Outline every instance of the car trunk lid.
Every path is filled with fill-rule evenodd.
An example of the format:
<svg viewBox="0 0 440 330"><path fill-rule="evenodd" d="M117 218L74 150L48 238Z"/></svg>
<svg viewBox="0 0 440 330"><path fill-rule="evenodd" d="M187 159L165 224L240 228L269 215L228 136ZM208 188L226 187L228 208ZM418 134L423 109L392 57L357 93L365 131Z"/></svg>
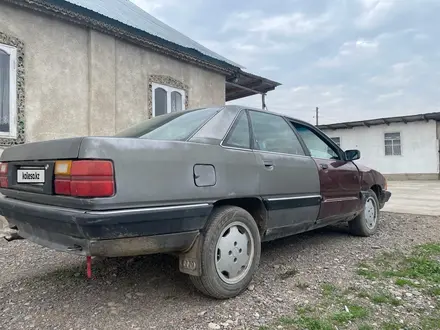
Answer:
<svg viewBox="0 0 440 330"><path fill-rule="evenodd" d="M71 159L77 159L83 138L71 138L48 141L38 142L15 146L5 149L0 158L0 162L8 162L8 189L31 192L50 195L53 194L53 190L54 168L56 160Z"/></svg>

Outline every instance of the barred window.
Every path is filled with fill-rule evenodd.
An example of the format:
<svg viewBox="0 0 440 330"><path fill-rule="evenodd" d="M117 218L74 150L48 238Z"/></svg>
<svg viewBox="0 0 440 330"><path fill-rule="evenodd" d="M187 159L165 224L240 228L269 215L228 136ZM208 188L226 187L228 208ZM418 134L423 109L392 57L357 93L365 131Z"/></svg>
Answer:
<svg viewBox="0 0 440 330"><path fill-rule="evenodd" d="M401 139L400 134L401 133L398 132L394 133L385 133L384 137L385 145L385 155L388 156L397 155L401 155Z"/></svg>

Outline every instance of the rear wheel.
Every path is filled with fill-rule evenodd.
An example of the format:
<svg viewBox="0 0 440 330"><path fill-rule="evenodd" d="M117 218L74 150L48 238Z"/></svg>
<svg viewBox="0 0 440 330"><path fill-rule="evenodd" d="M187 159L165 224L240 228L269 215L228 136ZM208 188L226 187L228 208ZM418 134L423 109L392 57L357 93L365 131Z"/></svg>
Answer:
<svg viewBox="0 0 440 330"><path fill-rule="evenodd" d="M252 216L244 209L234 206L221 206L213 211L210 217L203 241L201 253L201 266L202 274L200 277L194 276L190 276L191 280L197 289L206 295L219 299L225 299L234 297L244 291L250 283L259 263L261 250L261 242L258 228Z"/></svg>
<svg viewBox="0 0 440 330"><path fill-rule="evenodd" d="M379 216L379 202L377 197L374 191L370 189L367 194L366 199L365 197L364 211L360 214L353 220L349 222L349 230L352 235L367 237L375 234L378 228Z"/></svg>

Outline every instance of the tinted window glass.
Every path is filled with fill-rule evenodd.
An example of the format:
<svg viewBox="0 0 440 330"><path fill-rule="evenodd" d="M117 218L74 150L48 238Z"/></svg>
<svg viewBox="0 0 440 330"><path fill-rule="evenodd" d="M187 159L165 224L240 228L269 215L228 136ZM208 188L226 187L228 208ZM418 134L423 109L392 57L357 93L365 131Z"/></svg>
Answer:
<svg viewBox="0 0 440 330"><path fill-rule="evenodd" d="M255 111L249 111L252 124L255 142L255 149L267 151L291 154L304 155L303 149L295 133L286 121L281 117L276 115Z"/></svg>
<svg viewBox="0 0 440 330"><path fill-rule="evenodd" d="M241 148L245 148L250 149L250 135L248 119L245 111L242 111L233 128L229 135L225 140L224 145Z"/></svg>
<svg viewBox="0 0 440 330"><path fill-rule="evenodd" d="M154 94L155 92L155 116L159 116L167 113L167 92L162 88L156 88Z"/></svg>
<svg viewBox="0 0 440 330"><path fill-rule="evenodd" d="M324 159L339 159L337 152L332 148L330 144L328 144L311 130L307 127L297 123L292 123L302 138L304 142L309 150L312 157Z"/></svg>
<svg viewBox="0 0 440 330"><path fill-rule="evenodd" d="M221 110L218 108L207 108L203 109L199 109L189 111L175 112L152 118L118 133L116 137L130 137L159 140L182 141L187 139L198 129L202 126L217 113Z"/></svg>
<svg viewBox="0 0 440 330"><path fill-rule="evenodd" d="M0 49L0 132L9 132L10 128L9 122L10 110L10 55Z"/></svg>

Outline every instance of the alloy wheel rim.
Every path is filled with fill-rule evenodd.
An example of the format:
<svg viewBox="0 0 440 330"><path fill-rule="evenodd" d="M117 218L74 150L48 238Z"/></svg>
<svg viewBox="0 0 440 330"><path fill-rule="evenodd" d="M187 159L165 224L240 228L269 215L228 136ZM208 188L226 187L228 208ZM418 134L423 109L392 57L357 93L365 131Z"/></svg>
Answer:
<svg viewBox="0 0 440 330"><path fill-rule="evenodd" d="M254 241L250 229L244 223L236 221L230 224L224 229L220 235L216 245L215 256L215 265L217 273L223 282L230 284L235 284L241 281L249 272L254 255Z"/></svg>

